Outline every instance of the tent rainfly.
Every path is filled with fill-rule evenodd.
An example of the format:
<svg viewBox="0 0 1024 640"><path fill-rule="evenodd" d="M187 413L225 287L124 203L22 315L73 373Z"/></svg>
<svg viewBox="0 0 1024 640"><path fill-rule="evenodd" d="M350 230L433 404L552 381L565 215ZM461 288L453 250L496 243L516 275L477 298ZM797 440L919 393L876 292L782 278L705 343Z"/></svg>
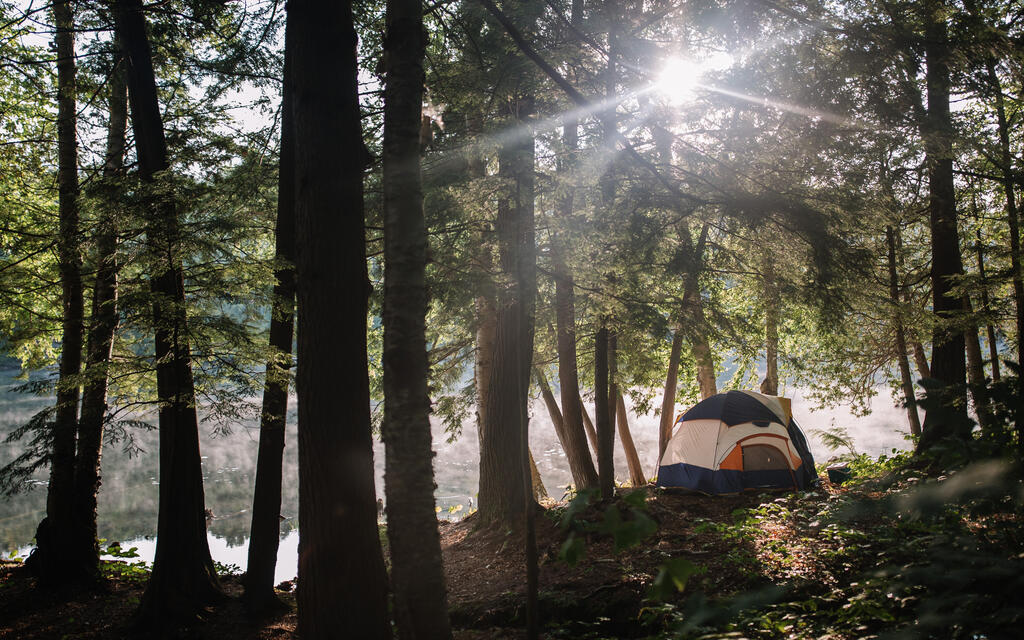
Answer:
<svg viewBox="0 0 1024 640"><path fill-rule="evenodd" d="M748 391L731 391L709 397L693 407L678 418L660 465L657 484L663 487L685 488L712 494L734 493L749 489L776 488L804 490L818 482L817 472L805 438L792 416L790 399Z"/></svg>

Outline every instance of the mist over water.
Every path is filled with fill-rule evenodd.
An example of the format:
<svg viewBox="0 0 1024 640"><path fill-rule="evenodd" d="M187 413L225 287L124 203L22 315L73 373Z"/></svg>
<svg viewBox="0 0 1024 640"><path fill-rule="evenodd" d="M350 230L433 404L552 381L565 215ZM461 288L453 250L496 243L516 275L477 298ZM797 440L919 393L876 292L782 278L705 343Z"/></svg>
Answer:
<svg viewBox="0 0 1024 640"><path fill-rule="evenodd" d="M210 548L215 561L245 569L251 504L258 445L258 420L250 420L234 426L230 434L213 436L210 424L199 425L207 505L215 514L209 525ZM136 432L135 437L144 451L131 458L117 446L104 445L102 485L99 498L99 536L109 542L120 541L124 547L137 546L141 560L151 561L154 553L158 498L157 431ZM895 407L884 391L871 402L872 412L868 417L854 417L847 407L814 412L798 391L793 396L794 415L804 431L816 460L821 463L832 455L812 433L812 429L846 428L859 452L876 455L908 447L905 409ZM450 444L438 420L432 420L434 434L436 497L440 517L459 519L475 506L479 454L475 423L471 418L464 423L461 438ZM45 471L38 476L35 488L8 499L0 498L0 551L5 556L26 556L31 549L36 526L45 513ZM293 395L286 434L281 537L277 581L293 578L296 570L298 497L296 429ZM538 398L531 402L530 447L550 497L560 500L571 480L566 460L545 407ZM12 379L17 370L0 370L0 441L53 399L8 392L19 383ZM646 477L653 478L656 474L658 416L634 415L627 397L630 428ZM377 494L383 498L384 444L374 441ZM0 465L6 464L23 450L22 443L0 444ZM616 440L615 467L619 480L628 478L624 453ZM651 405L660 407L660 397ZM586 405L593 416L593 404Z"/></svg>

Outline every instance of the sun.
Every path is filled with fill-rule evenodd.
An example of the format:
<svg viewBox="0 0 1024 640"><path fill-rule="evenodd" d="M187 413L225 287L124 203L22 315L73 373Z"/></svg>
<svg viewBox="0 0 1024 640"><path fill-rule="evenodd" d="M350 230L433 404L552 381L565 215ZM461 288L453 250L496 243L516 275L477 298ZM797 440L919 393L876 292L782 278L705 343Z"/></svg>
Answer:
<svg viewBox="0 0 1024 640"><path fill-rule="evenodd" d="M733 56L724 52L716 52L701 60L683 57L671 57L664 62L652 88L655 92L664 96L673 104L679 105L692 101L696 96L699 89L707 88L703 83L703 75L710 71L717 71L730 67L734 62Z"/></svg>
<svg viewBox="0 0 1024 640"><path fill-rule="evenodd" d="M701 65L689 59L681 58L670 58L664 64L658 75L654 88L656 92L663 95L673 104L680 104L690 101L695 97L703 71Z"/></svg>

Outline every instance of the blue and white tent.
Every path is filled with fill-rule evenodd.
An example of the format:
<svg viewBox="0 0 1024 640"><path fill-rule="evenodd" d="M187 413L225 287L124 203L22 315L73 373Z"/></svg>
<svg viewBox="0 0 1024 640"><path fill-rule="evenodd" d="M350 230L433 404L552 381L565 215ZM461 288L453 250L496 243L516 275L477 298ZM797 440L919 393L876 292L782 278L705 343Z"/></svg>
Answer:
<svg viewBox="0 0 1024 640"><path fill-rule="evenodd" d="M746 391L729 391L703 400L678 418L660 464L657 485L665 487L686 488L712 494L734 493L749 489L774 488L806 489L818 481L813 459L803 434L793 418L790 399Z"/></svg>

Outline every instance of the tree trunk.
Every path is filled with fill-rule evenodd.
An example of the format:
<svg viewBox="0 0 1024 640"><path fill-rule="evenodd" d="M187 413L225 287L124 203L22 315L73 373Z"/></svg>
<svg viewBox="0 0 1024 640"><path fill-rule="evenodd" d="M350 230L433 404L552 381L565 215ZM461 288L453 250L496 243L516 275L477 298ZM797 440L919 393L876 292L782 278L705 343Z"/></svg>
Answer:
<svg viewBox="0 0 1024 640"><path fill-rule="evenodd" d="M475 362L474 375L476 390L476 406L478 446L482 447L483 432L489 423L486 408L490 401L489 381L491 376L496 344L496 330L497 318L496 297L497 293L492 275L493 263L493 255L491 242L486 231L479 236L478 267L481 274L479 295L475 298L475 316L476 322L475 343ZM476 179L486 177L486 160L478 153L472 151L468 163L469 178ZM477 126L476 120L471 120L470 130L477 135L482 135L482 125Z"/></svg>
<svg viewBox="0 0 1024 640"><path fill-rule="evenodd" d="M780 301L774 271L774 264L769 256L766 262L764 278L765 302L765 336L766 358L766 376L759 390L766 395L777 396L779 383L778 376L778 341L779 307Z"/></svg>
<svg viewBox="0 0 1024 640"><path fill-rule="evenodd" d="M564 451L566 448L566 437L564 427L564 417L558 406L547 380L540 368L534 367L534 376L537 383L557 436Z"/></svg>
<svg viewBox="0 0 1024 640"><path fill-rule="evenodd" d="M79 376L81 366L84 304L82 291L79 229L76 115L76 68L74 46L74 24L70 1L60 0L51 6L56 30L58 102L57 126L58 148L58 267L62 289L62 318L61 349L49 480L47 494L46 523L40 525L36 548L29 565L43 584L56 584L72 579L83 578L81 567L70 563L74 525L74 470L78 422Z"/></svg>
<svg viewBox="0 0 1024 640"><path fill-rule="evenodd" d="M288 406L289 381L292 362L296 284L295 279L295 134L292 105L290 53L294 45L290 37L293 29L286 25L278 186L277 215L275 227L275 277L269 333L269 345L273 355L266 365L259 443L247 566L244 582L244 604L251 613L280 609L283 605L274 592L274 581L280 537L280 514L282 490L282 469Z"/></svg>
<svg viewBox="0 0 1024 640"><path fill-rule="evenodd" d="M497 310L495 302L495 289L488 273L486 277L485 291L475 299L476 321L476 339L474 376L476 387L476 404L478 445L482 446L484 431L489 424L487 408L490 402L490 379L492 372L496 344Z"/></svg>
<svg viewBox="0 0 1024 640"><path fill-rule="evenodd" d="M581 415L591 448L596 457L598 446L597 432L593 422L586 408L581 395L579 395L578 398L580 405Z"/></svg>
<svg viewBox="0 0 1024 640"><path fill-rule="evenodd" d="M992 310L988 292L988 284L986 276L981 233L979 228L977 232L977 263L980 282L982 309L985 314L990 314ZM987 340L992 370L992 380L997 383L1000 379L1000 371L998 345L994 326L989 322L986 327Z"/></svg>
<svg viewBox="0 0 1024 640"><path fill-rule="evenodd" d="M993 426L994 419L988 397L978 328L974 318L973 307L969 296L965 294L963 298L963 309L968 318L965 327L965 342L967 361L967 373L969 386L980 428L986 431Z"/></svg>
<svg viewBox="0 0 1024 640"><path fill-rule="evenodd" d="M585 431L582 415L582 405L579 399L579 388L576 345L573 281L556 250L553 259L555 274L555 301L559 383L563 410L564 440L563 445L575 485L579 490L597 486L598 478L591 455L587 447ZM556 246L556 240L552 240L552 248Z"/></svg>
<svg viewBox="0 0 1024 640"><path fill-rule="evenodd" d="M425 329L428 298L425 279L427 244L420 162L420 135L424 79L423 60L426 42L420 0L387 0L386 13L383 166L385 292L383 306L383 370L384 414L382 433L386 453L385 484L392 588L394 592L394 613L400 639L451 639L434 496L433 456L430 423L429 373Z"/></svg>
<svg viewBox="0 0 1024 640"><path fill-rule="evenodd" d="M174 199L166 196L151 198L146 228L147 238L156 258L151 279L157 389L159 402L160 484L157 541L153 570L137 614L137 623L154 627L195 618L203 607L224 598L208 548L201 460L185 306L179 223ZM116 27L127 60L129 100L140 176L144 182L153 184L169 166L151 56L141 0L121 0L115 4Z"/></svg>
<svg viewBox="0 0 1024 640"><path fill-rule="evenodd" d="M534 500L539 501L548 498L549 496L535 461L532 451L528 449L529 469L531 480L532 493Z"/></svg>
<svg viewBox="0 0 1024 640"><path fill-rule="evenodd" d="M1010 249L1011 271L1016 313L1015 318L1018 341L1017 364L1024 364L1024 273L1021 266L1020 228L1014 185L1013 157L1010 145L1009 130L1001 84L998 77L993 58L988 58L987 67L996 102L998 133L1000 144L1000 167L1006 200L1007 222L1010 239ZM1024 421L1017 420L1018 450L1024 453ZM1017 393L1019 398L1024 398L1024 375L1018 375Z"/></svg>
<svg viewBox="0 0 1024 640"><path fill-rule="evenodd" d="M968 418L965 393L966 381L965 340L963 331L955 326L954 318L961 310L961 299L953 292L954 280L963 274L958 237L953 168L953 130L950 112L950 48L945 20L940 3L930 0L926 5L925 47L927 95L927 115L921 127L928 170L932 261L931 277L933 293L933 310L940 322L933 335L931 376L939 385L932 391L934 404L927 413L918 450L925 451L939 441L947 439L965 440L970 437L971 424Z"/></svg>
<svg viewBox="0 0 1024 640"><path fill-rule="evenodd" d="M564 259L564 249L558 234L553 234L551 241L551 256L555 285L555 306L558 361L558 375L563 413L563 422L566 439L563 443L575 485L579 489L597 487L598 475L585 440L582 404L579 398L579 388L575 325L576 319L574 289L574 279ZM564 160L559 159L559 174L570 175L576 170L578 162L578 121L574 118L566 121L563 128ZM570 185L558 203L558 215L568 225L572 219L574 204L574 193ZM570 23L577 28L582 20L582 1L572 0Z"/></svg>
<svg viewBox="0 0 1024 640"><path fill-rule="evenodd" d="M523 433L527 426L529 377L532 363L534 308L536 291L534 236L534 183L533 178L534 140L529 135L505 144L499 151L499 174L506 179L511 191L499 201L496 229L498 240L501 272L505 275L498 291L495 352L488 385L490 391L485 411L488 419L482 434L479 495L479 512L481 520L502 529L519 529L523 524L523 505L528 496L527 458L523 446ZM532 111L532 98L520 98L511 104L510 113L515 123L522 125Z"/></svg>
<svg viewBox="0 0 1024 640"><path fill-rule="evenodd" d="M901 381L911 434L916 436L920 435L921 427L916 404L916 398L913 381L907 356L907 346L902 318L899 311L900 299L899 281L896 267L895 236L892 226L887 226L886 230L890 299L893 305L896 352L897 361L901 376Z"/></svg>
<svg viewBox="0 0 1024 640"><path fill-rule="evenodd" d="M614 435L614 424L609 413L609 365L608 361L609 349L608 330L603 321L596 334L595 343L595 409L598 446L597 450L599 483L602 500L610 500L614 495L614 468L613 457Z"/></svg>
<svg viewBox="0 0 1024 640"><path fill-rule="evenodd" d="M100 485L101 461L109 367L114 333L118 323L117 300L117 222L115 208L122 198L120 181L123 175L128 111L125 62L119 53L114 59L109 81L109 117L104 165L101 186L103 199L96 240L97 252L90 325L86 351L87 355L75 469L75 557L93 576L99 573L99 551L97 543L97 498Z"/></svg>
<svg viewBox="0 0 1024 640"><path fill-rule="evenodd" d="M325 2L290 0L287 11L295 46L291 53L296 159L296 266L298 322L297 360L299 488L298 632L303 638L390 638L386 576L378 531L369 402L366 326L369 287L365 251L362 175L368 155L363 144L358 97L356 43L351 1Z"/></svg>
<svg viewBox="0 0 1024 640"><path fill-rule="evenodd" d="M617 399L619 394L618 381L618 364L617 333L613 330L609 330L608 335L608 383L607 408L612 436L612 450L614 453L614 436L617 426Z"/></svg>
<svg viewBox="0 0 1024 640"><path fill-rule="evenodd" d="M620 392L617 396L617 425L619 437L623 447L631 480L632 487L646 486L647 482L630 431L626 409L622 396Z"/></svg>
<svg viewBox="0 0 1024 640"><path fill-rule="evenodd" d="M708 329L701 295L698 289L694 287L688 303L688 308L691 321L691 350L697 365L697 378L702 400L717 394L717 387L713 356L710 344L707 337Z"/></svg>
<svg viewBox="0 0 1024 640"><path fill-rule="evenodd" d="M659 466L668 443L675 418L675 402L678 378L678 370L681 354L683 339L683 333L681 327L677 327L673 336L669 360L660 418L659 435L659 445L657 465Z"/></svg>
<svg viewBox="0 0 1024 640"><path fill-rule="evenodd" d="M930 378L931 376L930 367L924 347L920 342L916 340L912 342L912 349L916 366L921 378Z"/></svg>

